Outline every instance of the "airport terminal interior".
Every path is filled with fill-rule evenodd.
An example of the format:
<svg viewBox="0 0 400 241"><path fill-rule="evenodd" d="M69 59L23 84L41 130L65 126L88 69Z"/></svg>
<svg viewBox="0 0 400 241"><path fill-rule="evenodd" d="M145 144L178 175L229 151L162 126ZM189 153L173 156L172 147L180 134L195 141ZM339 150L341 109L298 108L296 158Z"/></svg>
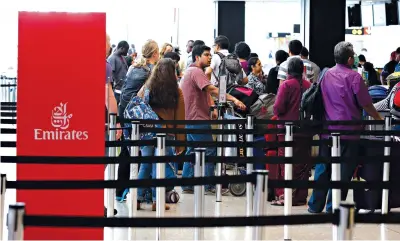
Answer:
<svg viewBox="0 0 400 241"><path fill-rule="evenodd" d="M87 12L106 13L106 33L109 38L110 55L121 53L124 44L128 44L125 52L121 55L127 65L133 65L145 57L150 38L157 43L161 58L169 52L176 53L180 60L175 61L178 79L184 83L185 71L189 71L189 66L185 66L194 48L194 41L201 40L211 49L211 55L217 55L215 49L222 46L216 39L222 34L230 40L229 52L239 51L237 43L245 44L248 49L247 57L242 58L253 64L245 76L254 76L255 66L260 63L260 71L266 79L277 67L278 53L287 53L285 60L295 55L292 48L293 43L302 43L302 51L306 48L308 56L300 56L304 59L305 78L312 83L312 78L318 79L315 70L313 77L309 78L305 62L316 64L319 71L335 65L337 44L342 41L352 44L354 54L352 71L358 73L368 86L388 86L390 92L389 74L394 74L400 71L400 64L384 77L390 63L397 65L400 60L400 0L260 0L234 1L196 0L148 0L144 1L134 0L95 1L75 0L8 0L0 2L0 51L1 101L3 107L18 101L18 54L31 55L18 52L18 11L38 12L69 12L74 13ZM264 229L263 240L282 240L287 234L291 240L334 240L332 224L289 225L289 231L284 231L284 226L269 226ZM228 191L223 193L221 202L217 202L215 190L208 190L204 199L204 217L221 217L246 216L246 195L233 195ZM400 224L355 224L352 236L353 240L400 240ZM169 210L165 210L165 217L193 217L195 212L195 195L177 185L174 190L178 193L179 199L178 203L168 203ZM204 240L253 240L251 227L226 227L204 228ZM17 142L17 134L12 132L6 134L5 129L17 129L16 124L2 120L16 119L16 115L6 114L17 111L10 108L1 108L1 142ZM194 240L194 228L165 228L165 240ZM264 215L284 215L283 193L274 200L265 200ZM123 197L116 197L114 204L116 217L129 217L129 197L124 192ZM127 228L104 228L104 240L129 240ZM307 203L312 195L313 189L308 189L307 202L298 203L291 208L291 214L324 215L326 210L314 214ZM7 174L7 181L17 181L17 165L13 163L2 163L0 158L0 173ZM137 228L135 240L156 240L156 228ZM151 202L141 202L141 209L137 211L137 217L156 217L157 213ZM35 47L44 52L53 51L62 59L66 46L61 44L57 48L49 49L46 41ZM17 201L16 189L6 190L5 201L6 208ZM17 148L1 146L0 156L17 156ZM85 58L91 62L91 43L81 42L88 47L84 53L76 52L76 58ZM177 165L173 169L179 179L186 174L181 165ZM358 208L358 213L381 213L381 209ZM309 170L309 180L314 180L319 167L314 167ZM353 190L349 190L347 201L356 202ZM7 240L8 229L4 221L3 226L3 240ZM227 168L228 175L236 175L234 168ZM390 209L390 212L400 212L400 205ZM311 151L313 156L318 156L318 149L314 147ZM115 98L118 104L121 91L117 90ZM268 156L268 150L261 150L260 156ZM250 53L257 57L255 61L251 62ZM371 105L373 109L383 114L375 105ZM278 65L277 75L278 81L281 69ZM393 114L393 119L400 119L388 110L389 116ZM7 219L7 210L3 214L3 220ZM383 146L379 155L385 155ZM120 155L121 149L117 148L116 155ZM9 88L5 84L17 84ZM31 56L33 63L37 56ZM105 169L105 179L109 172ZM215 62L210 56L211 65ZM106 196L103 204L107 206ZM180 83L186 101L184 89ZM54 91L60 91L56 85ZM364 119L373 119L366 115ZM375 85L371 81L379 81ZM187 112L191 108L185 106ZM376 78L371 80L373 74ZM115 66L112 69L114 75Z"/></svg>

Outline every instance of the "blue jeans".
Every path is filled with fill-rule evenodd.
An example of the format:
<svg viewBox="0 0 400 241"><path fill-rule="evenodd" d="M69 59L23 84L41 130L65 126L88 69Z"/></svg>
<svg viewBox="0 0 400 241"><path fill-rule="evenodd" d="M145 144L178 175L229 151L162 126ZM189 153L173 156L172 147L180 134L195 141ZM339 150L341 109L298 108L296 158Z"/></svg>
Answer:
<svg viewBox="0 0 400 241"><path fill-rule="evenodd" d="M188 142L193 141L213 141L213 138L211 134L188 134L187 136L187 140ZM189 162L185 162L183 166L182 177L185 178L189 178L194 177L194 164ZM214 163L206 163L205 172L205 176L214 176L214 171L215 167ZM211 129L211 125L188 125L187 124L186 129ZM206 156L216 156L216 147L207 147L206 150ZM188 147L187 150L186 155L192 155L194 152L194 148L192 147ZM193 186L182 186L183 191L184 190L193 190ZM206 185L205 188L207 190L213 189L215 187L212 185Z"/></svg>
<svg viewBox="0 0 400 241"><path fill-rule="evenodd" d="M322 212L326 202L326 212L332 212L332 189L314 189L308 203L309 208L314 212ZM317 164L315 169L314 180L322 182L327 182L331 180L331 164ZM356 163L341 163L341 168L340 172L341 181L351 182L354 172L358 164ZM344 157L354 156L358 156L359 152L359 146L355 143L345 143L341 142L341 156ZM320 151L319 155L323 157L331 157L331 147L326 145L321 145L319 149ZM341 201L346 200L348 191L348 189L341 189Z"/></svg>
<svg viewBox="0 0 400 241"><path fill-rule="evenodd" d="M138 179L149 179L151 178L156 179L156 163L151 164L147 163L142 163L139 168ZM138 188L138 201L156 201L156 186L151 188ZM157 148L153 146L142 146L141 149L142 156L154 156ZM172 163L166 163L165 174L165 178L176 178L176 174L172 167L171 168ZM174 156L173 147L167 146L166 149L166 156ZM175 187L167 187L166 190L167 192L173 189ZM150 195L145 194L152 194L150 199Z"/></svg>
<svg viewBox="0 0 400 241"><path fill-rule="evenodd" d="M116 99L117 105L119 105L120 101L120 94L115 92L114 91L114 95Z"/></svg>

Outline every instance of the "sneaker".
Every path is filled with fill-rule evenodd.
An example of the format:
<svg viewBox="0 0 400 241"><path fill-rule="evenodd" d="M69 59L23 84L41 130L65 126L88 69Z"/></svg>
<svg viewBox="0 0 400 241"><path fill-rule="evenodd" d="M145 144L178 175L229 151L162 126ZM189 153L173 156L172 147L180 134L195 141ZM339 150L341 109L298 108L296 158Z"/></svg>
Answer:
<svg viewBox="0 0 400 241"><path fill-rule="evenodd" d="M194 190L192 189L184 189L186 190L182 190L182 194L194 194Z"/></svg>
<svg viewBox="0 0 400 241"><path fill-rule="evenodd" d="M216 193L216 189L214 188L206 190L205 191L205 195L215 195ZM230 193L229 189L225 188L222 188L221 193L221 195L226 195Z"/></svg>
<svg viewBox="0 0 400 241"><path fill-rule="evenodd" d="M107 209L108 208L104 207L104 217L107 217ZM114 210L114 215L117 215L118 213L118 212L115 208Z"/></svg>
<svg viewBox="0 0 400 241"><path fill-rule="evenodd" d="M211 188L213 189L209 189L205 190L205 195L215 195L216 192L215 188Z"/></svg>
<svg viewBox="0 0 400 241"><path fill-rule="evenodd" d="M156 211L156 204L157 203L153 202L152 207L152 211ZM165 205L165 210L170 210L170 206L166 204Z"/></svg>
<svg viewBox="0 0 400 241"><path fill-rule="evenodd" d="M226 195L230 193L230 190L227 188L222 188L222 192L221 190L222 195Z"/></svg>
<svg viewBox="0 0 400 241"><path fill-rule="evenodd" d="M125 189L122 195L121 196L117 196L116 199L118 202L125 202L127 199L127 194L129 193L129 189Z"/></svg>
<svg viewBox="0 0 400 241"><path fill-rule="evenodd" d="M322 212L323 211L318 211L320 212L310 209L312 208L308 208L308 210L307 211L312 214L318 214Z"/></svg>

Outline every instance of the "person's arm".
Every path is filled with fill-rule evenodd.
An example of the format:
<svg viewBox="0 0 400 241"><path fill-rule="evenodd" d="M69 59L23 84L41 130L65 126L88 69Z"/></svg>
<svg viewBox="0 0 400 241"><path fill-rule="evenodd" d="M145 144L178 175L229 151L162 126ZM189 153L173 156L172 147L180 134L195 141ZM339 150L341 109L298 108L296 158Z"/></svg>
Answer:
<svg viewBox="0 0 400 241"><path fill-rule="evenodd" d="M369 95L367 86L366 86L364 81L360 75L355 75L353 82L353 91L356 96L357 101L362 108L366 111L368 115L372 117L376 120L383 120L383 119L375 108L373 104L371 96Z"/></svg>
<svg viewBox="0 0 400 241"><path fill-rule="evenodd" d="M108 82L107 84L106 82L106 88L108 91L106 94L106 105L109 113L113 114L117 114L118 116L118 111L116 98L115 98L111 83L112 82Z"/></svg>
<svg viewBox="0 0 400 241"><path fill-rule="evenodd" d="M280 116L285 113L286 113L286 99L287 97L285 93L286 91L286 84L283 83L278 90L278 91L273 108L274 112L274 115L279 117Z"/></svg>
<svg viewBox="0 0 400 241"><path fill-rule="evenodd" d="M114 92L111 85L111 82L107 82L106 85L106 89L108 90L106 93L106 106L109 114L116 114L118 117L118 109L117 102L115 97ZM122 129L118 129L116 132L116 138L118 141L121 137L122 135ZM117 123L116 126L117 128L121 128L121 127L120 123Z"/></svg>
<svg viewBox="0 0 400 241"><path fill-rule="evenodd" d="M211 81L211 77L214 70L218 67L219 67L220 61L221 63L220 58L218 54L214 54L211 60L211 63L209 67L207 67L205 73L209 81L210 79Z"/></svg>
<svg viewBox="0 0 400 241"><path fill-rule="evenodd" d="M205 73L209 81L210 79L211 81L211 77L213 70L211 67L207 67Z"/></svg>
<svg viewBox="0 0 400 241"><path fill-rule="evenodd" d="M226 94L226 97L227 101L232 101L239 109L244 110L246 109L246 107L242 102L231 95L230 94ZM205 87L204 90L211 95L217 98L219 94L219 89L216 87L210 84Z"/></svg>
<svg viewBox="0 0 400 241"><path fill-rule="evenodd" d="M242 68L243 74L243 76L242 85L246 85L248 82L248 77L244 70Z"/></svg>
<svg viewBox="0 0 400 241"><path fill-rule="evenodd" d="M368 115L372 117L376 120L383 120L383 119L377 111L372 103L371 103L369 104L368 104L364 106L362 106L364 110L368 113Z"/></svg>

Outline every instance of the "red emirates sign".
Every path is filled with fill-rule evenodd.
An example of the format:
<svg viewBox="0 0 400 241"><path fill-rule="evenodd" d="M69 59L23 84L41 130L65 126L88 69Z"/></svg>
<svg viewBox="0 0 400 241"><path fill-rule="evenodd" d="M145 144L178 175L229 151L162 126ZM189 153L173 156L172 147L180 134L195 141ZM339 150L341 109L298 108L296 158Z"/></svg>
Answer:
<svg viewBox="0 0 400 241"><path fill-rule="evenodd" d="M106 17L105 13L71 13L19 12L18 58L18 71L17 156L105 156L104 114L105 108L105 79ZM26 203L26 214L31 215L101 216L104 214L103 197L103 190L17 190L17 201ZM17 180L104 180L104 165L85 165L17 164ZM26 227L24 237L28 240L103 240L103 229Z"/></svg>

